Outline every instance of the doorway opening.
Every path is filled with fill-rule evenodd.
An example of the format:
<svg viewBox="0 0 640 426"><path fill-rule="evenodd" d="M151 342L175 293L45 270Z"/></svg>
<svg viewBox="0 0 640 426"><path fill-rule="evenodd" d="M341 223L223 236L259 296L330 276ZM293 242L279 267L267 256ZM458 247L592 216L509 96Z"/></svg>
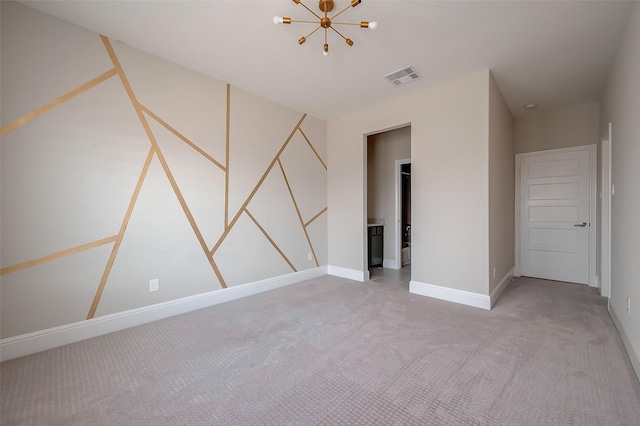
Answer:
<svg viewBox="0 0 640 426"><path fill-rule="evenodd" d="M411 126L405 125L397 128L366 135L365 152L365 218L366 222L365 263L367 270L377 267L392 269L401 269L403 265L401 251L403 247L406 259L410 259L411 238L410 234L411 218L410 199L411 187L410 182Z"/></svg>

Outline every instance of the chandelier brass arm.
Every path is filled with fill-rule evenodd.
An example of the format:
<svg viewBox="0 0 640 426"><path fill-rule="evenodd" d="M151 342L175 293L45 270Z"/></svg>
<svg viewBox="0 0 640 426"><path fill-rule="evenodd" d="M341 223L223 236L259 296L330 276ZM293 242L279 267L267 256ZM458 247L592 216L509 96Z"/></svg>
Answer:
<svg viewBox="0 0 640 426"><path fill-rule="evenodd" d="M299 0L293 0L294 3L299 4L302 6L319 19L321 19L321 17ZM319 6L322 11L324 11L321 4L321 6ZM333 8L333 4L331 4L331 9ZM319 2L322 3L323 3L323 1Z"/></svg>
<svg viewBox="0 0 640 426"><path fill-rule="evenodd" d="M354 7L358 6L361 2L360 0L352 0L350 5L347 6L331 18L332 20L344 12L350 7L354 8ZM319 2L322 3L322 1ZM332 6L331 9L333 8Z"/></svg>
<svg viewBox="0 0 640 426"><path fill-rule="evenodd" d="M306 42L307 38L312 35L320 29L324 29L324 39L323 54L327 57L329 50L327 30L331 29L337 34L344 39L347 45L353 46L353 41L345 36L334 27L334 25L341 25L360 26L360 28L367 28L373 30L377 28L377 22L373 21L349 22L334 22L333 20L350 8L354 8L360 4L362 0L351 0L350 4L330 18L327 14L334 9L334 0L319 0L319 10L323 12L324 16L319 15L312 10L300 0L292 0L293 2L302 6L318 19L317 21L303 20L295 20L289 17L283 17L275 16L273 19L274 24L309 23L318 25L319 26L306 36L301 37L297 42L301 45Z"/></svg>

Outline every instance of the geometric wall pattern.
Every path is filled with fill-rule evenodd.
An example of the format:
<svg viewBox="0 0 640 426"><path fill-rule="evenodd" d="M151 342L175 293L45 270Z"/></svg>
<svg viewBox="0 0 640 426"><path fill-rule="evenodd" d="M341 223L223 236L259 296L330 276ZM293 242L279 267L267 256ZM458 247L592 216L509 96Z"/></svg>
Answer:
<svg viewBox="0 0 640 426"><path fill-rule="evenodd" d="M2 202L2 235L0 279L2 339L156 303L272 277L326 264L326 134L325 123L127 46L15 4L4 3L2 13L2 124L0 130ZM160 291L149 294L148 281L159 277Z"/></svg>

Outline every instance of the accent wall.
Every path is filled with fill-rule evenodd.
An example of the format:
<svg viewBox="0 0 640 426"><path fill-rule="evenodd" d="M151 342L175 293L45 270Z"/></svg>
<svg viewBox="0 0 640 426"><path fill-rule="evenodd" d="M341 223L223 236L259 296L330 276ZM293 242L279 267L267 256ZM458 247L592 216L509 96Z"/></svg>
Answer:
<svg viewBox="0 0 640 426"><path fill-rule="evenodd" d="M311 269L327 264L327 180L326 124L322 121L16 3L1 2L1 254L0 259L1 335L4 339L165 302ZM150 292L150 280L158 279L158 291Z"/></svg>

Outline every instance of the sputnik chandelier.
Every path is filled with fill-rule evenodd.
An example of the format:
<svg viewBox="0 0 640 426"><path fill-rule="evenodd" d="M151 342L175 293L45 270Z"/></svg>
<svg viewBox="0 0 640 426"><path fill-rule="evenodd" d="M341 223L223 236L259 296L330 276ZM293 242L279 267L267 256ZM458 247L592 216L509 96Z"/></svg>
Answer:
<svg viewBox="0 0 640 426"><path fill-rule="evenodd" d="M360 4L362 0L352 0L351 3L342 10L329 18L328 13L332 11L334 7L334 0L319 0L319 10L324 13L324 16L319 15L313 11L300 0L292 0L293 2L302 6L317 18L317 20L293 20L292 18L275 16L273 19L274 24L309 23L319 25L313 31L306 36L301 37L297 42L301 45L305 43L309 37L322 28L324 31L324 42L323 53L326 57L329 52L328 37L327 33L329 28L343 38L348 46L353 46L354 42L349 38L346 37L333 27L335 25L347 25L360 26L360 28L367 28L373 30L377 28L377 22L374 21L370 22L362 21L358 23L344 22L334 22L334 19L351 7L354 8Z"/></svg>

